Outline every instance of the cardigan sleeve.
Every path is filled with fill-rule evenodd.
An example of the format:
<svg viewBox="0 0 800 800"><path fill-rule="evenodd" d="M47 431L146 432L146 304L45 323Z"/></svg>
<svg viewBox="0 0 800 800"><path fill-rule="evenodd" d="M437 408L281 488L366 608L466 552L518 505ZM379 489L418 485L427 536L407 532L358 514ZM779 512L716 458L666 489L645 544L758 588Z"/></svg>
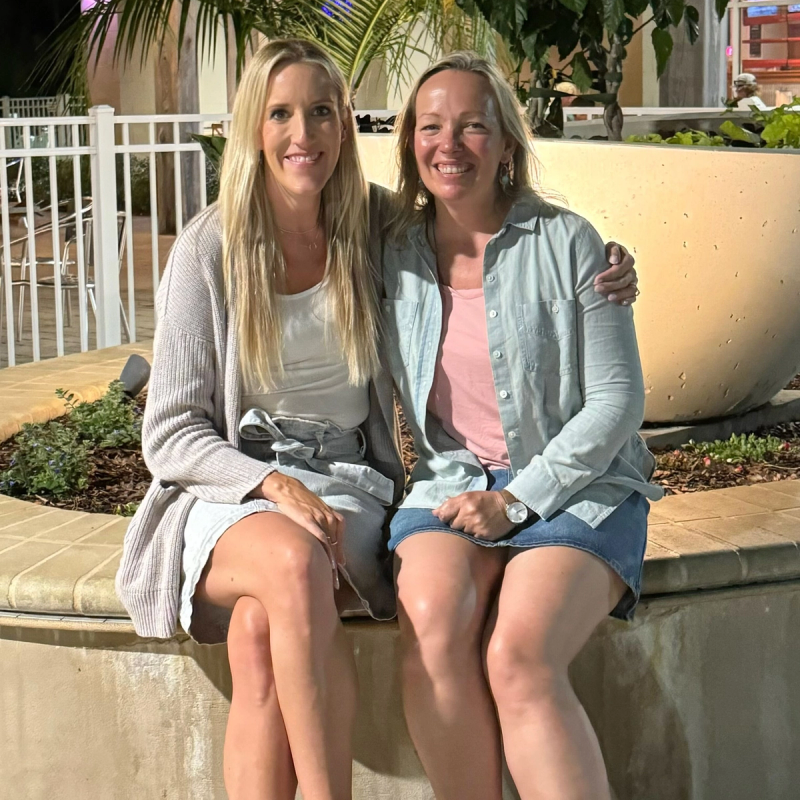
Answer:
<svg viewBox="0 0 800 800"><path fill-rule="evenodd" d="M631 307L615 305L594 290L594 277L606 267L605 248L597 232L584 220L584 228L576 236L572 255L578 314L578 359L584 405L522 472L509 483L507 490L545 520L564 506L571 496L605 473L614 458L628 439L636 433L642 422L644 411L644 387Z"/></svg>
<svg viewBox="0 0 800 800"><path fill-rule="evenodd" d="M219 313L218 260L221 252L218 224L202 215L183 232L173 248L157 297L158 324L154 344L154 359L143 426L142 446L145 462L155 478L176 484L197 497L213 502L239 503L275 469L243 454L218 431L214 424L215 389L219 382L214 332L214 315Z"/></svg>

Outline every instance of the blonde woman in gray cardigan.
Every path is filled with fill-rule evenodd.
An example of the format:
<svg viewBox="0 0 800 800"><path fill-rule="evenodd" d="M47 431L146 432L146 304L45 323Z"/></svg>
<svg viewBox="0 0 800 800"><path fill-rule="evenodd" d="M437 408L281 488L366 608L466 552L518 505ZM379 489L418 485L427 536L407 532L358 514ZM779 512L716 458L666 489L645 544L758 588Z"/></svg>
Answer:
<svg viewBox="0 0 800 800"><path fill-rule="evenodd" d="M344 800L351 797L351 734L357 701L354 659L339 618L343 605L384 620L395 615L394 591L380 564L384 509L400 496L403 473L394 435L395 417L391 386L378 358L377 288L370 260L367 220L377 225L377 192L371 209L358 158L346 83L333 63L315 44L290 41L269 43L255 55L240 83L223 164L219 203L196 218L176 241L157 299L158 322L153 369L143 433L144 456L155 479L128 531L116 587L141 636L170 637L180 625L202 643L227 642L234 688L224 750L224 780L230 800L294 798L298 781L305 800Z"/></svg>

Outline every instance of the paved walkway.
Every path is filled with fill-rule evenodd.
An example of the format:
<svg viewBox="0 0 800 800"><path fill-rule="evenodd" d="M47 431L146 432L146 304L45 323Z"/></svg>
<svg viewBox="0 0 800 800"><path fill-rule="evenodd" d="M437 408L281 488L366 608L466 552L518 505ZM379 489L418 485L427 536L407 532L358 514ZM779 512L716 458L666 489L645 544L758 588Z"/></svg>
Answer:
<svg viewBox="0 0 800 800"><path fill-rule="evenodd" d="M652 507L643 582L644 597L800 578L800 481L795 480L667 497ZM40 614L124 619L124 613L114 593L113 582L127 519L46 508L0 496L0 613L19 615ZM99 395L110 380L115 379L132 351L150 357L150 348L147 344L124 346L0 370L0 393L6 401L0 411L0 440L14 434L24 421L43 421L61 413L62 406L53 393L56 388L70 389L89 401Z"/></svg>

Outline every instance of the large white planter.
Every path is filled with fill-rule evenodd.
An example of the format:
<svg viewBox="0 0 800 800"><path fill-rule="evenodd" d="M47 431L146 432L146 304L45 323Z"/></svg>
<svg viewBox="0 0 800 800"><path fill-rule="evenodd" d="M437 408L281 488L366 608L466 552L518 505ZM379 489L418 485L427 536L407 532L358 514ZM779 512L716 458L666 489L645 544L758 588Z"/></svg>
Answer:
<svg viewBox="0 0 800 800"><path fill-rule="evenodd" d="M646 419L652 422L677 422L738 414L767 402L800 370L800 158L797 152L611 144L603 142L539 140L536 151L542 164L542 186L561 195L568 206L588 218L605 238L625 243L636 256L642 294L636 305L636 321L647 392ZM394 137L361 136L360 145L369 178L391 185Z"/></svg>

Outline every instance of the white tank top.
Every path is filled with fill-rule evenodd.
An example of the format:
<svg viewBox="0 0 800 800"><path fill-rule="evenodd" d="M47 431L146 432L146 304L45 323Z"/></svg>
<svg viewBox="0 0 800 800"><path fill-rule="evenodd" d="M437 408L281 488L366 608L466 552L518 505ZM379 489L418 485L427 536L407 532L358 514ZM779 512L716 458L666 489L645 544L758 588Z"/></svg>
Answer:
<svg viewBox="0 0 800 800"><path fill-rule="evenodd" d="M315 421L329 421L343 429L355 428L367 418L369 407L368 386L353 386L348 383L349 372L342 350L340 338L332 321L326 326L326 291L321 283L298 294L277 296L281 318L283 337L282 359L284 374L274 390L244 381L241 404L242 411L252 408L261 408L272 416L292 417Z"/></svg>

